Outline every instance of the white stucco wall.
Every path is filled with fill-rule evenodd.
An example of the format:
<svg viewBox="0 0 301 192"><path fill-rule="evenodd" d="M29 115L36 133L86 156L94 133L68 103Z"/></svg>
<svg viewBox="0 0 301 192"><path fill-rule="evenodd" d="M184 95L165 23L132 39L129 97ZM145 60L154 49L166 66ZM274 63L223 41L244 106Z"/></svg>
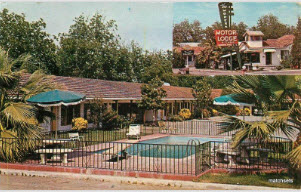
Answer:
<svg viewBox="0 0 301 192"><path fill-rule="evenodd" d="M263 46L263 42L261 41L247 41L246 43L251 47L262 47Z"/></svg>

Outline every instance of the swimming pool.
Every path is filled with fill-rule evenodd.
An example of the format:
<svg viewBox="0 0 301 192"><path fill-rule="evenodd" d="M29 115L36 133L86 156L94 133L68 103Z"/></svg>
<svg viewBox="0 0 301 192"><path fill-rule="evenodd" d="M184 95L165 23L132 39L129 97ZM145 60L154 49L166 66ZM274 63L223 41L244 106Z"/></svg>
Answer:
<svg viewBox="0 0 301 192"><path fill-rule="evenodd" d="M195 137L173 136L168 136L168 137L146 140L133 145L126 149L127 153L131 155L138 155L142 157L149 157L170 158L181 159L192 155L195 154L195 146L193 145L187 145L188 141L193 139L193 140L201 142L199 143L204 143L210 141L224 141L224 139L222 138L209 138Z"/></svg>

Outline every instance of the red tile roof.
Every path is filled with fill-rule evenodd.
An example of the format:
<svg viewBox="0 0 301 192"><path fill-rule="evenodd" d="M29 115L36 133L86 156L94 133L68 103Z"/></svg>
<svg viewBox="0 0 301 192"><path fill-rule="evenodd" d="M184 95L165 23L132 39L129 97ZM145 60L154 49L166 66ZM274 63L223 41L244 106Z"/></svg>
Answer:
<svg viewBox="0 0 301 192"><path fill-rule="evenodd" d="M285 35L277 39L267 39L267 40L263 42L263 46L265 47L282 48L286 47L294 43L293 42L295 36L293 35Z"/></svg>
<svg viewBox="0 0 301 192"><path fill-rule="evenodd" d="M192 50L194 51L194 55L198 55L199 54L206 48L202 47L199 46L195 47L194 47L186 45L187 46L181 47L176 47L172 48L175 49L173 50L179 53L184 50Z"/></svg>
<svg viewBox="0 0 301 192"><path fill-rule="evenodd" d="M75 77L70 77L56 76L52 75L51 78L53 82L58 84L61 88L59 89L76 92L86 95L87 98L91 98L100 97L104 99L119 100L141 100L141 83L137 83L117 81L113 81L96 79L83 78ZM192 89L187 87L167 86L163 86L164 90L166 91L167 95L166 100L193 100L194 98L192 94ZM211 94L211 98L213 99L220 96L222 92L222 89L213 89ZM25 83L29 78L30 74L23 74L21 77L21 84Z"/></svg>

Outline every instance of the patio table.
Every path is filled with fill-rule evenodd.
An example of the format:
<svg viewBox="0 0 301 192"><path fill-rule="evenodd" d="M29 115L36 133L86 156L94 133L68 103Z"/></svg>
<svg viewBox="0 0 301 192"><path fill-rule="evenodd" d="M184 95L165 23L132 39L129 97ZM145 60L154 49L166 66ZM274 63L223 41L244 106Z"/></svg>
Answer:
<svg viewBox="0 0 301 192"><path fill-rule="evenodd" d="M268 160L268 156L269 152L273 152L273 150L271 149L265 148L261 148L247 147L246 149L250 151L257 151L259 153L260 161L263 162L263 160Z"/></svg>
<svg viewBox="0 0 301 192"><path fill-rule="evenodd" d="M231 166L236 164L235 161L236 158L238 158L236 157L240 155L240 153L232 150L218 150L217 153L217 158L219 162L223 162L226 155L227 156L228 156L229 161L229 165Z"/></svg>
<svg viewBox="0 0 301 192"><path fill-rule="evenodd" d="M41 159L45 159L47 154L52 154L51 159L54 160L60 160L61 158L61 154L64 154L65 151L69 151L70 150L66 148L62 148L62 144L64 144L73 141L70 139L44 139L43 141L42 139L44 149L40 149L39 153L41 154ZM48 152L43 154L42 154L41 151L46 151ZM42 158L42 155L44 155L46 156ZM63 161L64 162L66 162L65 158ZM50 152L47 151L49 151L50 149ZM55 153L52 153L53 152Z"/></svg>
<svg viewBox="0 0 301 192"><path fill-rule="evenodd" d="M42 141L44 145L45 148L47 146L45 145L57 146L57 147L65 143L73 141L70 139L45 139L43 140Z"/></svg>

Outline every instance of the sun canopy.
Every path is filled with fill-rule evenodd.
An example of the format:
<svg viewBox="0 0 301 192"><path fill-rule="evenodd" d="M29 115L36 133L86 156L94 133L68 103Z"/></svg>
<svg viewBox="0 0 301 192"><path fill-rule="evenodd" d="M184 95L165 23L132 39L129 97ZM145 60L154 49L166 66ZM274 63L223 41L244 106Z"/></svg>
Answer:
<svg viewBox="0 0 301 192"><path fill-rule="evenodd" d="M271 53L276 52L276 49L264 49L264 53L269 52L273 52Z"/></svg>
<svg viewBox="0 0 301 192"><path fill-rule="evenodd" d="M236 95L233 94L228 94L230 95L225 95L218 97L215 98L213 102L214 105L229 105L244 106L253 106L254 104L243 103L241 102L236 101L233 97Z"/></svg>
<svg viewBox="0 0 301 192"><path fill-rule="evenodd" d="M27 100L27 102L36 104L43 107L51 106L55 106L66 105L64 106L72 105L76 105L83 101L85 99L85 95L73 92L68 91L54 90L52 91L44 92L36 95Z"/></svg>
<svg viewBox="0 0 301 192"><path fill-rule="evenodd" d="M232 54L227 54L220 57L223 58L230 57L231 55ZM232 56L236 55L236 52L234 52L233 51Z"/></svg>

